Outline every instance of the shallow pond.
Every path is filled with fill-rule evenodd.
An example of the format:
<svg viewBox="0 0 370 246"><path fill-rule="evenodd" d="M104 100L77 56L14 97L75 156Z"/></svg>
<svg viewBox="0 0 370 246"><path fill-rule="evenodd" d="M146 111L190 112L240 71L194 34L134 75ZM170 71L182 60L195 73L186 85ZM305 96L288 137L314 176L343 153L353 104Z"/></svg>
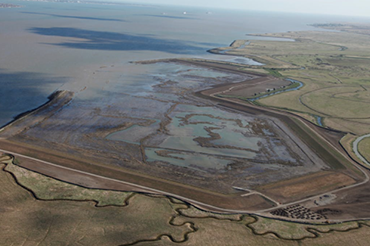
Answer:
<svg viewBox="0 0 370 246"><path fill-rule="evenodd" d="M136 124L131 126L126 129L109 134L106 138L110 140L124 141L125 142L133 144L140 144L140 140L145 137L149 135L157 129L159 128L159 124L160 122L161 121L152 119L155 122L147 126L141 126Z"/></svg>
<svg viewBox="0 0 370 246"><path fill-rule="evenodd" d="M234 119L236 115L222 111L218 109L210 107L199 107L187 105L181 105L177 110L171 114L172 120L168 126L169 135L160 145L161 148L191 151L197 153L243 158L255 158L256 152L259 148L257 143L262 139L255 137L245 137L245 135L250 134L251 130L247 127L240 127ZM217 133L222 139L212 139L209 133ZM241 150L240 148L252 149L253 151ZM201 146L198 141L202 141L205 145ZM221 118L221 116L227 116L231 118ZM203 138L195 141L198 137ZM196 115L192 114L197 111ZM247 122L243 122L247 126ZM223 146L223 148L217 147L219 146Z"/></svg>
<svg viewBox="0 0 370 246"><path fill-rule="evenodd" d="M211 169L223 169L229 164L233 162L231 160L223 159L208 155L204 154L196 153L191 153L178 151L174 152L159 148L146 148L145 153L148 162L157 161L161 161L171 163L171 164L198 170ZM166 156L159 155L160 151L166 151Z"/></svg>

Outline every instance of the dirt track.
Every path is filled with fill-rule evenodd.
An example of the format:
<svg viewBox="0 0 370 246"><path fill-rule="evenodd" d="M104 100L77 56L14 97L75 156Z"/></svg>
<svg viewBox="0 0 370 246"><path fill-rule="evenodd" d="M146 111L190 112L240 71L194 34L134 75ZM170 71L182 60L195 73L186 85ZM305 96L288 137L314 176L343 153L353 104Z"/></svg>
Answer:
<svg viewBox="0 0 370 246"><path fill-rule="evenodd" d="M198 188L184 185L165 180L158 179L141 174L108 167L99 165L92 162L88 163L67 158L48 153L9 142L0 139L0 151L12 154L21 162L19 165L28 169L68 182L87 187L105 189L128 191L137 191L153 193L158 193L166 195L173 196L212 211L223 212L250 213L262 208L266 209L272 207L273 202L267 202L267 200L256 194L252 196L244 197L238 194L230 195L219 194L202 190ZM32 157L29 157L30 153L32 153Z"/></svg>

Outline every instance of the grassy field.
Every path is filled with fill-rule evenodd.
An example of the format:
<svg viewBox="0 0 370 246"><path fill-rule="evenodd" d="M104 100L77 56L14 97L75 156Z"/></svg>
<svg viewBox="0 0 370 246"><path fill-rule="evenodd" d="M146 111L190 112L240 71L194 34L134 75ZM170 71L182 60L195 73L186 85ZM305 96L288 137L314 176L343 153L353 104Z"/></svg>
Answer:
<svg viewBox="0 0 370 246"><path fill-rule="evenodd" d="M298 91L289 92L288 96L281 94L261 99L259 103L268 106L282 108L295 112L324 117L324 121L326 126L345 131L351 131L359 135L370 131L370 124L360 121L370 117L368 110L364 110L370 100L370 83L368 79L370 75L370 42L367 36L353 33L312 32L292 32L281 34L267 34L267 36L293 38L296 42L264 41L252 40L250 44L243 48L231 50L227 53L259 58L268 56L271 61L275 61L264 66L271 74L277 77L285 77L295 79L303 82L305 86ZM281 68L280 62L291 63L290 67ZM354 123L361 124L361 127L350 127Z"/></svg>
<svg viewBox="0 0 370 246"><path fill-rule="evenodd" d="M0 204L1 208L0 213L2 220L7 223L1 223L0 228L1 245L67 245L169 245L329 245L326 243L350 242L363 242L368 237L369 231L365 222L353 222L329 225L311 225L288 222L247 215L235 214L220 214L203 211L176 199L162 196L151 196L143 194L90 189L62 182L25 169L13 164L11 158L4 156L0 158L2 168L0 172L1 196Z"/></svg>
<svg viewBox="0 0 370 246"><path fill-rule="evenodd" d="M279 237L287 239L292 239L297 240L302 239L313 238L318 237L313 233L314 229L317 232L327 232L331 230L345 231L346 230L358 228L358 222L351 222L333 225L328 226L326 225L312 225L300 224L277 220L259 217L257 222L250 225L251 229L252 227L256 234L266 234L269 232L278 232Z"/></svg>
<svg viewBox="0 0 370 246"><path fill-rule="evenodd" d="M294 79L303 82L304 86L298 90L267 97L256 101L260 105L287 110L303 117L317 124L317 117L321 117L322 126L350 133L359 136L370 132L370 112L367 108L370 102L370 48L370 40L368 34L362 26L345 24L346 25L334 25L328 24L321 27L329 29L343 30L343 32L333 32L311 31L265 34L260 36L266 36L295 39L295 42L287 41L267 41L251 40L250 44L241 48L229 50L227 54L239 55L265 61L264 69L274 76ZM362 144L362 153L370 153L369 145Z"/></svg>
<svg viewBox="0 0 370 246"><path fill-rule="evenodd" d="M55 199L62 200L66 200L70 199L83 201L86 200L93 200L97 202L97 206L115 205L120 206L126 205L128 200L132 196L132 192L121 192L106 190L87 189L79 186L59 181L55 179L33 172L28 171L25 169L15 165L10 164L4 169L15 175L19 184L26 187L32 187L32 190L39 199L46 200Z"/></svg>
<svg viewBox="0 0 370 246"><path fill-rule="evenodd" d="M370 162L370 138L364 138L359 144L359 151L364 158L369 162Z"/></svg>
<svg viewBox="0 0 370 246"><path fill-rule="evenodd" d="M301 103L308 108L310 108L314 111L321 115L328 116L333 118L350 119L368 118L370 116L370 112L364 109L368 106L369 102L364 99L354 97L357 95L361 95L362 89L360 86L340 86L334 87L325 88L309 92L305 94L300 97ZM338 107L339 104L342 107Z"/></svg>
<svg viewBox="0 0 370 246"><path fill-rule="evenodd" d="M350 244L359 245L366 245L370 231L366 223L362 223L353 222L330 226L316 226L292 223L273 220L267 220L259 218L256 223L254 218L247 216L241 221L235 222L224 220L217 220L208 218L198 219L193 219L198 228L196 233L189 234L189 239L180 245L225 245L236 246L242 245L250 246L259 245L263 246L276 245L305 245L309 246L338 245L346 245ZM156 242L143 242L138 245L179 245L171 242L168 238L164 238Z"/></svg>
<svg viewBox="0 0 370 246"><path fill-rule="evenodd" d="M9 171L0 171L1 195L1 218L0 231L1 245L79 245L116 245L133 243L142 240L152 240L163 234L169 235L177 241L184 240L184 236L193 230L189 224L178 225L174 226L168 222L177 215L176 209L186 206L173 203L165 198L156 198L137 194L133 195L122 193L117 193L99 190L91 190L62 183L56 180L46 180L47 178L12 165L8 164ZM23 187L16 183L14 177L19 177L23 185L28 184ZM105 207L97 207L97 201L105 201ZM69 196L65 197L65 190L69 190ZM110 199L110 195L115 196ZM48 191L52 188L53 192Z"/></svg>

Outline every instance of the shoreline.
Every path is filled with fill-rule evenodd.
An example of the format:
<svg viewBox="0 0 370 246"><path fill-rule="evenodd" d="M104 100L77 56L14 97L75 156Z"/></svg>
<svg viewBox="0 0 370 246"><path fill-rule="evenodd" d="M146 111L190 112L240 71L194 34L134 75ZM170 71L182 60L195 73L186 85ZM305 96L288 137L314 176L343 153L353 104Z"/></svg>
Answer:
<svg viewBox="0 0 370 246"><path fill-rule="evenodd" d="M21 118L25 117L30 114L40 109L48 104L53 100L60 96L63 93L67 91L59 91L59 90L54 92L47 97L47 101L39 106L35 108L22 112L17 115L13 117L13 119L7 123L3 124L5 125L0 126L0 132L6 127L9 125L10 125L16 121L21 119Z"/></svg>
<svg viewBox="0 0 370 246"><path fill-rule="evenodd" d="M54 102L57 106L58 107L62 107L67 104L73 99L74 93L70 91L63 90L59 90L54 92L46 98L49 98L46 102L39 106L19 114L12 119L14 120L12 120L1 127L0 128L0 136L5 133L5 136L8 129L8 128L13 127L17 128L17 124L20 129L23 121L28 117L39 112L44 110L47 111L50 105L51 106ZM9 131L12 132L12 130Z"/></svg>

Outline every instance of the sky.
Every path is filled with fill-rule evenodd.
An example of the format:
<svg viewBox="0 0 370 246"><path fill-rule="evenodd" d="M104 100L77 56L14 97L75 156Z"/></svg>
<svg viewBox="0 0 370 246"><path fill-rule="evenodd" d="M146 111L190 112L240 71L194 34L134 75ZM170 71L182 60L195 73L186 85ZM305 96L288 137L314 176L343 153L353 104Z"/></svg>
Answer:
<svg viewBox="0 0 370 246"><path fill-rule="evenodd" d="M260 10L268 11L289 12L303 13L326 14L342 15L357 16L366 16L370 17L370 0L181 0L183 1L175 0L137 0L135 3L139 2L153 4L168 4L172 5L195 6L213 8L211 7L241 9L252 10ZM125 1L123 0L115 0L118 1Z"/></svg>

